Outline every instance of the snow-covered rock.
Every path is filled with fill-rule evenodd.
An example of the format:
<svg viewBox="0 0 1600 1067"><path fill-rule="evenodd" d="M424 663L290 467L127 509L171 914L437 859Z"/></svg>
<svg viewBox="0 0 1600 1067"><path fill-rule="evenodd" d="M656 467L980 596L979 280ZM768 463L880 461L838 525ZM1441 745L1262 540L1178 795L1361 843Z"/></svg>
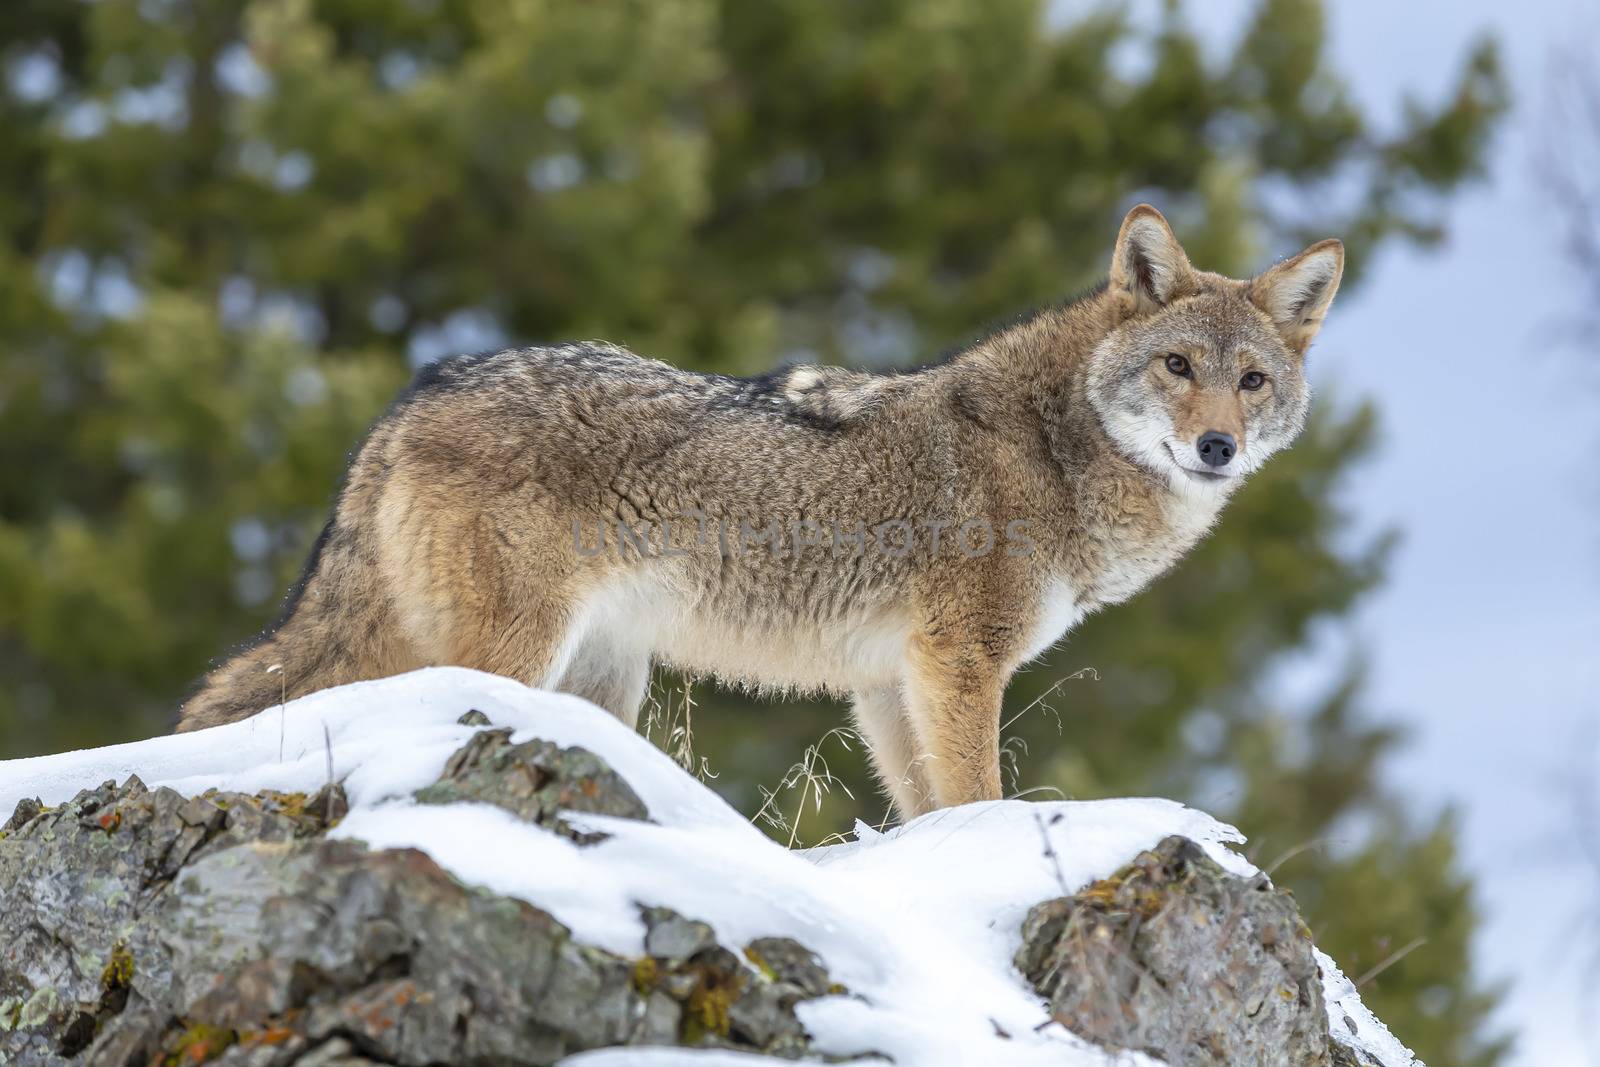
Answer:
<svg viewBox="0 0 1600 1067"><path fill-rule="evenodd" d="M1203 868L1205 883L1273 896L1268 881L1231 847L1242 840L1236 830L1170 800L1135 799L1080 803L996 802L937 812L884 834L859 825L854 842L798 853L777 845L648 742L590 704L454 667L326 690L229 726L90 751L0 762L0 815L17 808L0 845L0 940L0 1014L0 1061L140 1063L183 1042L191 1060L235 1064L406 1062L564 1063L586 1067L718 1067L772 1061L765 1055L884 1058L913 1065L1153 1064L1151 1056L1101 1047L1087 1038L1149 1046L1062 1021L1077 1019L1057 972L1033 986L1016 965L1030 911L1063 899L1032 931L1129 930L1114 888L1164 855L1163 887ZM1408 1067L1416 1061L1362 1006L1351 984L1321 955L1287 965L1318 977L1293 993L1330 1018L1314 1027L1322 1061ZM1216 970L1268 966L1285 920L1278 913L1265 947L1219 954ZM1230 916L1218 937L1261 936L1255 919ZM1058 946L1032 945L1034 961L1072 957ZM724 1048L606 1048L677 1041ZM1183 960L1188 982L1208 972L1191 951ZM1066 923L1074 908L1100 908L1088 925ZM1174 869L1171 837L1193 842ZM1215 1063L1202 1052L1172 1056L1172 1062Z"/></svg>

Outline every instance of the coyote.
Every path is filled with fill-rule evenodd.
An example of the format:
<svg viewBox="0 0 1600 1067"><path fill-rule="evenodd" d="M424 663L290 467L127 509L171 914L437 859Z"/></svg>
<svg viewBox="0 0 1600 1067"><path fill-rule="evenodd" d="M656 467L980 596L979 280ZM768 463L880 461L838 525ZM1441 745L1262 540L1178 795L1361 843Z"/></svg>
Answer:
<svg viewBox="0 0 1600 1067"><path fill-rule="evenodd" d="M685 371L597 342L448 358L424 368L362 444L280 623L214 670L180 712L180 731L234 721L311 690L432 665L466 665L583 697L634 725L655 661L763 692L822 690L847 696L881 782L901 816L1000 796L1000 704L1010 676L1096 608L1128 599L1195 545L1245 478L1300 432L1309 403L1304 358L1341 281L1343 245L1326 239L1246 282L1194 269L1159 211L1140 204L1121 223L1106 284L1081 299L1034 313L928 367L888 374L806 364L747 379Z"/></svg>

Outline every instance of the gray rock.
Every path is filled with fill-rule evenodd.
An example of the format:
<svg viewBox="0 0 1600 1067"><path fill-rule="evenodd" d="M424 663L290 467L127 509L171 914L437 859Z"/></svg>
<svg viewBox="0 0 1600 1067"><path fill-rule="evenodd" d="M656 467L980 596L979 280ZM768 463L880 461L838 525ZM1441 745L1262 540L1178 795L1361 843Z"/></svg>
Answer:
<svg viewBox="0 0 1600 1067"><path fill-rule="evenodd" d="M1265 877L1245 878L1230 875L1190 840L1171 836L1115 874L1076 893L1035 906L1025 920L1016 965L1048 1003L1052 1016L1077 1034L1111 1049L1142 1051L1174 1065L1238 1065L1320 1067L1361 1062L1352 1052L1330 1039L1319 972L1308 931L1290 894L1273 887Z"/></svg>
<svg viewBox="0 0 1600 1067"><path fill-rule="evenodd" d="M256 796L213 793L189 799L165 788L151 793L135 776L119 787L110 781L52 809L27 800L19 805L0 844L0 1035L0 1063L13 1054L17 1063L63 1063L94 1042L108 1020L118 1016L146 976L164 974L165 962L159 953L148 956L142 917L186 862L252 840L287 842L323 831L329 823L325 813L346 810L342 792L335 787L316 798L267 792Z"/></svg>
<svg viewBox="0 0 1600 1067"><path fill-rule="evenodd" d="M23 798L17 805L13 813L4 826L0 826L0 835L8 834L19 829L43 811L43 806L38 798Z"/></svg>
<svg viewBox="0 0 1600 1067"><path fill-rule="evenodd" d="M717 946L715 936L710 926L704 923L685 919L667 909L653 908L644 912L648 930L645 943L646 951L653 956L679 964Z"/></svg>
<svg viewBox="0 0 1600 1067"><path fill-rule="evenodd" d="M760 939L739 954L717 943L710 926L661 908L643 911L647 952L636 960L588 946L539 907L460 884L419 851L379 851L322 836L348 809L337 785L313 795L209 793L192 799L130 779L119 787L109 782L56 808L22 802L0 837L0 1060L17 1065L211 1063L233 1067L552 1063L576 1051L620 1045L685 1044L803 1057L811 1048L794 1006L807 998L842 992L808 950L785 939ZM508 731L482 731L453 756L439 782L418 794L425 802L485 801L584 841L556 816L564 808L644 819L648 814L632 790L592 753L537 741L511 746Z"/></svg>
<svg viewBox="0 0 1600 1067"><path fill-rule="evenodd" d="M585 844L602 840L606 835L576 832L559 815L563 810L645 820L649 813L630 786L599 758L581 747L563 748L540 739L512 745L510 729L482 730L450 758L439 781L417 792L419 802L435 804L469 801L492 803L529 822L538 824Z"/></svg>

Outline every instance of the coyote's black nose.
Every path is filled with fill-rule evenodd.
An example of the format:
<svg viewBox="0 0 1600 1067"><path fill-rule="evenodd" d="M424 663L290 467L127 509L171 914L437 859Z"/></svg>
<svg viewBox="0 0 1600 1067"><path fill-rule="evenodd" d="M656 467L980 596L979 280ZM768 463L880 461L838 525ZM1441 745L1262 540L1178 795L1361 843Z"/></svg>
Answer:
<svg viewBox="0 0 1600 1067"><path fill-rule="evenodd" d="M1199 437L1197 444L1197 450L1201 459L1208 465L1218 467L1228 464L1236 453L1236 441L1231 435L1215 431L1208 431Z"/></svg>

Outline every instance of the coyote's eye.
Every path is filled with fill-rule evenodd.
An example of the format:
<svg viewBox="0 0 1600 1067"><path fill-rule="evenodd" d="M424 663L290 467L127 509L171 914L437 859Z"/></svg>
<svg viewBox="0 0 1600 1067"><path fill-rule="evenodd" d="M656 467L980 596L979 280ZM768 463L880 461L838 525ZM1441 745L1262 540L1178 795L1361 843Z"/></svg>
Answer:
<svg viewBox="0 0 1600 1067"><path fill-rule="evenodd" d="M1181 376L1188 377L1191 371L1189 361L1182 355L1175 353L1170 353L1166 356L1165 363L1166 369L1173 374Z"/></svg>
<svg viewBox="0 0 1600 1067"><path fill-rule="evenodd" d="M1240 385L1243 389L1252 391L1259 390L1264 385L1266 380L1265 375L1257 371L1252 371L1245 374L1240 381Z"/></svg>

